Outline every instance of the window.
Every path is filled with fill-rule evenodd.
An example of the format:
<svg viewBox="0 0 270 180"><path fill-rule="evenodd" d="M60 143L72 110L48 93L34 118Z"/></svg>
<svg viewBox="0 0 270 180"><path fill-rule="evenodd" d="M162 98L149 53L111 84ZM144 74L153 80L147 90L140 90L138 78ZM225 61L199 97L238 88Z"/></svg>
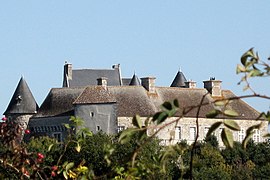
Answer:
<svg viewBox="0 0 270 180"><path fill-rule="evenodd" d="M91 111L90 113L90 117L94 117L94 112Z"/></svg>
<svg viewBox="0 0 270 180"><path fill-rule="evenodd" d="M60 142L62 141L62 133L58 132L54 132L56 133L52 133L52 137L54 138Z"/></svg>
<svg viewBox="0 0 270 180"><path fill-rule="evenodd" d="M96 131L100 131L100 126L97 126L96 129Z"/></svg>
<svg viewBox="0 0 270 180"><path fill-rule="evenodd" d="M124 130L125 130L125 126L118 126L117 130L118 132L118 133Z"/></svg>
<svg viewBox="0 0 270 180"><path fill-rule="evenodd" d="M196 128L194 127L190 127L190 134L189 132L190 136L190 140L195 140L196 134Z"/></svg>
<svg viewBox="0 0 270 180"><path fill-rule="evenodd" d="M179 126L178 125L175 129L175 139L180 140L181 140L181 127Z"/></svg>
<svg viewBox="0 0 270 180"><path fill-rule="evenodd" d="M255 142L260 142L260 130L258 129L254 129L253 140Z"/></svg>
<svg viewBox="0 0 270 180"><path fill-rule="evenodd" d="M245 136L245 132L243 128L241 128L239 132L238 130L238 141L241 142L243 141Z"/></svg>
<svg viewBox="0 0 270 180"><path fill-rule="evenodd" d="M204 130L204 136L205 138L210 128L209 127L205 127Z"/></svg>

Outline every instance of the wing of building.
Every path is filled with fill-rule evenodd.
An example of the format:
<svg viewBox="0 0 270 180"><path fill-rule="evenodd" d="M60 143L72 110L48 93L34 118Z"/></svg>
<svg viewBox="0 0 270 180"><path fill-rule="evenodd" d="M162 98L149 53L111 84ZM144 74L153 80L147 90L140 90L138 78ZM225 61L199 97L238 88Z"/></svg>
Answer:
<svg viewBox="0 0 270 180"><path fill-rule="evenodd" d="M156 112L160 111L161 104L166 101L178 100L180 108L177 114L173 118L169 118L166 122L179 120L163 129L157 135L165 145L170 144L174 144L185 139L189 144L194 141L197 129L196 126L196 118L199 118L199 140L203 140L211 125L216 122L223 121L229 118L220 115L212 119L208 119L205 115L210 111L215 108L212 102L218 99L236 97L231 91L221 89L221 81L211 78L204 82L204 88L197 88L195 81L187 81L182 71L178 71L170 87L159 87L155 85L156 77L144 77L139 79L135 73L132 78L121 78L120 65L114 65L112 69L81 69L73 70L71 64L66 63L64 66L63 88L52 88L39 109L33 114L30 113L31 116L28 124L33 136L41 136L46 135L54 137L61 140L67 135L67 131L63 124L69 122L70 116L80 117L85 121L85 125L93 132L103 131L110 134L114 134L122 130L132 126L132 117L137 114L144 119L153 116ZM234 140L242 141L245 136L245 132L250 126L261 123L263 124L262 128L255 131L253 138L255 142L260 142L264 141L263 135L267 133L268 122L261 120L255 120L259 117L260 113L240 99L231 102L227 107L238 112L239 116L233 119L240 125L241 131L233 132ZM223 127L221 127L215 132L221 145L220 134ZM199 104L204 96L203 103L207 105L201 106L199 113L197 113ZM193 109L184 114L181 113L193 106ZM6 113L7 117L14 115ZM9 107L6 112L9 112L11 108Z"/></svg>

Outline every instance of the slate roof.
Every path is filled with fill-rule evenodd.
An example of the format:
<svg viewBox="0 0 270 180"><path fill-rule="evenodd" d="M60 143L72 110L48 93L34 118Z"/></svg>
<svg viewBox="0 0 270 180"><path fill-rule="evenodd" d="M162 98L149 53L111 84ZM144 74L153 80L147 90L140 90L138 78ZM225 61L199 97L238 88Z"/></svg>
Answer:
<svg viewBox="0 0 270 180"><path fill-rule="evenodd" d="M165 87L159 87L161 88L156 88L157 93L162 102L169 101L173 101L171 100L177 99L181 110L178 112L181 112L184 108L186 111L191 108L190 107L199 105L203 96L208 93L206 89L198 89L200 88L192 89L187 88L169 87L171 88ZM209 103L213 100L209 94L204 98L204 103L208 103L210 104L206 106L201 106L199 117L205 117L205 116L209 111L213 109L213 106ZM188 112L185 116L190 117L196 117L197 112L198 108L193 108L192 110ZM178 113L175 115L179 116L183 114Z"/></svg>
<svg viewBox="0 0 270 180"><path fill-rule="evenodd" d="M37 113L38 109L38 105L35 100L33 95L24 78L22 76L16 88L16 89L6 110L4 113L5 115L12 114L33 114Z"/></svg>
<svg viewBox="0 0 270 180"><path fill-rule="evenodd" d="M140 85L140 81L136 74L134 74L129 84L131 86L139 86Z"/></svg>
<svg viewBox="0 0 270 180"><path fill-rule="evenodd" d="M131 117L137 114L141 116L150 116L154 114L158 111L155 105L149 98L146 90L141 86L122 86L120 87L108 87L108 91L115 96L117 104L117 116L124 117Z"/></svg>
<svg viewBox="0 0 270 180"><path fill-rule="evenodd" d="M185 82L187 82L187 81L184 75L181 71L178 71L171 85L171 87L185 87Z"/></svg>
<svg viewBox="0 0 270 180"><path fill-rule="evenodd" d="M248 118L251 119L257 119L260 114L260 113L248 104L242 100L240 99L236 100L233 100L230 104L229 102L228 108L230 108L234 110L239 113L240 116L237 118L242 119ZM223 90L222 93L222 94L224 98L237 97L229 90Z"/></svg>
<svg viewBox="0 0 270 180"><path fill-rule="evenodd" d="M124 86L128 86L130 84L131 78L122 78L122 85Z"/></svg>
<svg viewBox="0 0 270 180"><path fill-rule="evenodd" d="M210 94L208 94L206 89L194 88L195 89L171 87L156 87L156 95L150 96L143 86L107 86L107 90L100 86L90 86L84 89L82 88L66 88L52 89L42 105L38 114L37 117L52 116L57 116L67 114L73 115L74 104L109 103L116 103L117 107L117 117L131 117L138 113L141 116L148 117L153 115L160 110L160 107L163 102L178 99L180 107L180 111L189 107L195 106L199 105L202 98L206 93L203 103L208 104L201 107L199 117L205 117L205 115L215 107L211 104L214 100ZM259 113L242 100L237 100L232 102L228 108L231 108L242 114L236 119L256 119L259 115ZM185 117L196 117L198 108L194 108L185 115ZM223 90L222 95L226 98L235 96L231 91ZM183 115L179 113L175 115L177 116ZM226 117L218 116L220 118L224 118Z"/></svg>
<svg viewBox="0 0 270 180"><path fill-rule="evenodd" d="M106 103L111 103L116 102L116 100L112 94L107 91L104 87L100 86L90 86L84 89L84 90L79 97L75 100L73 104L89 104Z"/></svg>
<svg viewBox="0 0 270 180"><path fill-rule="evenodd" d="M74 110L73 103L83 91L85 89L83 88L52 88L44 101L41 106L38 113L35 117L46 117L55 116L70 115L74 115Z"/></svg>
<svg viewBox="0 0 270 180"><path fill-rule="evenodd" d="M97 85L97 79L103 77L105 77L109 79L107 81L108 85L109 86L120 86L121 84L121 80L119 69L83 69L75 70L77 69L73 70L72 71L72 80L69 80L69 87L85 87L91 85Z"/></svg>

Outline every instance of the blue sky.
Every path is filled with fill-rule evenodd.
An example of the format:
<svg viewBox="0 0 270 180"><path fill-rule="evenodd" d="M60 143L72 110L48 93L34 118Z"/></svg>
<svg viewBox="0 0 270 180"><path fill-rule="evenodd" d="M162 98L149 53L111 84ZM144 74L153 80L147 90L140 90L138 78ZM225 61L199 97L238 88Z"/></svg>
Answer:
<svg viewBox="0 0 270 180"><path fill-rule="evenodd" d="M242 54L251 47L255 47L263 60L270 56L270 2L265 0L255 1L200 1L160 0L130 1L110 0L106 1L100 0L93 1L89 0L82 1L52 0L41 1L37 0L19 1L1 1L0 10L0 48L1 70L0 111L4 112L8 104L20 78L23 74L34 96L40 106L51 87L62 87L63 66L65 61L72 63L74 68L111 68L112 64L121 63L122 76L131 77L135 71L138 76L157 76L156 85L161 86L169 86L180 67L187 78L196 81L198 87L203 87L202 81L214 77L223 81L222 88L231 90L238 95L249 94L242 91L242 86L237 86L240 76L235 75L235 68ZM263 94L270 94L269 77L253 81L253 87ZM252 106L261 111L269 110L269 101L254 99L248 101Z"/></svg>

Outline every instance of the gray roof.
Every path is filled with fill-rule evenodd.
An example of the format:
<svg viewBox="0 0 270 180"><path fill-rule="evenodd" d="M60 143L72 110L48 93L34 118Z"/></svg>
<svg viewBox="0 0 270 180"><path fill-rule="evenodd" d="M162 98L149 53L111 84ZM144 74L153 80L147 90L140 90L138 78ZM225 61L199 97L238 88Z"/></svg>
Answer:
<svg viewBox="0 0 270 180"><path fill-rule="evenodd" d="M171 85L171 87L185 87L185 82L187 81L184 75L181 71L178 71Z"/></svg>
<svg viewBox="0 0 270 180"><path fill-rule="evenodd" d="M122 86L120 87L108 87L109 92L115 96L117 104L117 115L123 117L128 116L126 117L131 117L135 115L135 114L139 114L141 116L153 116L158 109L153 102L148 96L147 91L141 86Z"/></svg>
<svg viewBox="0 0 270 180"><path fill-rule="evenodd" d="M131 86L139 86L140 85L140 81L136 74L134 74L129 84Z"/></svg>
<svg viewBox="0 0 270 180"><path fill-rule="evenodd" d="M73 103L83 91L85 89L83 88L52 88L44 101L41 106L38 113L35 117L39 117L56 116L70 115L74 115L74 110Z"/></svg>
<svg viewBox="0 0 270 180"><path fill-rule="evenodd" d="M97 79L103 77L104 77L108 78L107 82L108 86L120 86L121 84L120 79L120 74L119 69L80 69L78 70L72 70L72 80L69 80L69 87L83 87L91 85L97 85Z"/></svg>
<svg viewBox="0 0 270 180"><path fill-rule="evenodd" d="M22 77L19 82L11 100L5 112L4 113L5 115L12 114L33 114L37 113L38 109L38 106L24 78Z"/></svg>
<svg viewBox="0 0 270 180"><path fill-rule="evenodd" d="M107 91L101 86L89 86L84 90L82 89L66 88L52 89L42 105L37 116L55 116L69 113L73 115L74 105L79 104L104 103L116 103L117 107L117 117L131 117L138 113L141 116L148 117L153 115L160 110L161 104L166 101L171 101L175 99L179 100L180 110L176 116L182 116L181 112L184 110L187 112L184 117L196 117L198 107L191 109L193 110L188 111L191 107L199 105L203 96L207 94L203 102L204 103L208 104L201 107L199 117L205 117L206 114L214 108L214 106L211 102L215 101L206 89L193 88L195 89L171 87L156 87L156 95L149 95L147 90L146 90L141 86L107 86ZM259 115L259 113L242 100L235 100L227 107L233 109L240 113L238 119L256 119ZM231 91L223 90L221 95L226 98L235 96ZM226 118L222 116L217 116L220 118Z"/></svg>
<svg viewBox="0 0 270 180"><path fill-rule="evenodd" d="M128 86L130 84L131 80L131 78L122 78L122 85L124 86Z"/></svg>
<svg viewBox="0 0 270 180"><path fill-rule="evenodd" d="M89 104L106 103L111 103L116 102L116 100L112 94L107 91L104 87L100 86L90 86L86 88L85 89L81 94L74 102L73 104Z"/></svg>

